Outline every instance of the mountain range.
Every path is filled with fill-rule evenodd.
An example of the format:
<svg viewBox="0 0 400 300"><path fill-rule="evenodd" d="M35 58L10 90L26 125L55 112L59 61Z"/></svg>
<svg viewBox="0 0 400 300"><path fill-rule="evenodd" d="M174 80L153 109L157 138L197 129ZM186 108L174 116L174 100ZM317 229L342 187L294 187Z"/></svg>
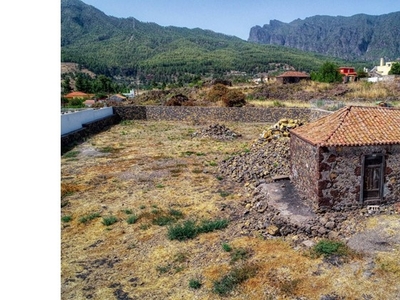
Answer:
<svg viewBox="0 0 400 300"><path fill-rule="evenodd" d="M191 82L201 77L219 77L229 74L245 74L250 75L262 73L277 74L288 69L309 72L316 70L326 61L353 66L357 68L374 66L372 61L377 62L381 56L386 57L392 53L398 53L399 47L398 27L389 31L387 22L399 22L393 18L399 14L378 18L379 22L372 17L362 15L353 18L370 20L368 24L379 24L382 39L377 39L378 31L375 27L365 27L365 30L357 29L351 30L350 25L342 26L343 18L327 17L309 18L303 21L297 20L289 24L274 21L268 26L251 28L249 41L245 41L240 38L198 28L192 29L170 26L164 27L154 23L142 22L134 18L120 18L108 16L98 9L79 0L61 0L61 62L73 62L96 73L116 77L130 77L142 82L174 83ZM346 54L344 44L354 42L355 36L366 43L356 43L358 46L356 54ZM328 46L320 46L317 41L322 39L343 46L332 52ZM309 28L296 38L293 28ZM378 49L372 46L383 40L387 41ZM313 29L317 23L320 27L320 34L315 34ZM329 24L335 24L335 30L327 30ZM300 42L314 46L305 46L296 48ZM341 34L342 38L337 43L337 34ZM370 61L369 65L365 65L367 57ZM329 20L327 26L325 20Z"/></svg>
<svg viewBox="0 0 400 300"><path fill-rule="evenodd" d="M263 44L284 46L297 49L319 53L351 60L377 61L381 57L387 60L394 60L400 57L400 12L394 12L392 13L375 16L363 14L358 14L350 17L336 16L315 16L307 18L303 20L299 19L293 21L289 23L284 23L277 20L272 20L267 24L262 26L255 26L250 29L248 41Z"/></svg>

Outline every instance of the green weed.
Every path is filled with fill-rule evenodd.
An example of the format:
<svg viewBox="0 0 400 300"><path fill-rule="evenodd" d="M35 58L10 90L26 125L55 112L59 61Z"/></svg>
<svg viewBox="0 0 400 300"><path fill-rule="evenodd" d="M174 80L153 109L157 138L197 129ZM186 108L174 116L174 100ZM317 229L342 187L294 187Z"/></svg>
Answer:
<svg viewBox="0 0 400 300"><path fill-rule="evenodd" d="M223 250L227 252L231 252L233 248L228 244L227 243L223 243L222 246Z"/></svg>
<svg viewBox="0 0 400 300"><path fill-rule="evenodd" d="M193 289L197 289L201 288L202 284L198 279L190 279L189 282L189 287Z"/></svg>
<svg viewBox="0 0 400 300"><path fill-rule="evenodd" d="M134 215L130 215L127 219L127 223L129 224L133 224L136 223L139 218L138 216Z"/></svg>
<svg viewBox="0 0 400 300"><path fill-rule="evenodd" d="M219 220L204 220L197 226L195 221L189 220L186 221L181 224L171 225L168 229L168 238L171 240L177 240L181 241L193 238L202 233L206 233L221 229L226 228L228 224L228 220L224 219Z"/></svg>
<svg viewBox="0 0 400 300"><path fill-rule="evenodd" d="M96 218L99 218L101 216L100 213L91 213L91 214L84 216L82 216L79 220L80 223L86 223Z"/></svg>
<svg viewBox="0 0 400 300"><path fill-rule="evenodd" d="M68 223L69 222L72 220L72 216L67 215L65 216L64 216L61 218L62 222Z"/></svg>
<svg viewBox="0 0 400 300"><path fill-rule="evenodd" d="M248 264L241 267L235 268L230 272L219 280L215 281L213 284L213 292L221 296L225 296L232 292L235 287L239 284L255 276L258 270L258 265Z"/></svg>
<svg viewBox="0 0 400 300"><path fill-rule="evenodd" d="M110 215L111 216L103 217L103 222L102 220L103 225L108 226L109 226L117 222L118 221L117 217Z"/></svg>
<svg viewBox="0 0 400 300"><path fill-rule="evenodd" d="M325 257L332 255L336 255L343 256L349 254L349 250L345 244L339 241L323 240L321 240L313 247L312 252L313 255L318 257L322 255Z"/></svg>

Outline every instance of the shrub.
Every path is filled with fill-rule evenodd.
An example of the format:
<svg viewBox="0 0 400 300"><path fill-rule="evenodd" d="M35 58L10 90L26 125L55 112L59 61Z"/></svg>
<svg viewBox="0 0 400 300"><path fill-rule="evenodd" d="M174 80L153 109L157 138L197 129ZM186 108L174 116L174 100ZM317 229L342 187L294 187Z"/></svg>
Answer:
<svg viewBox="0 0 400 300"><path fill-rule="evenodd" d="M103 217L103 222L102 220L103 225L108 226L109 226L117 222L118 221L117 217L113 216L109 216L107 217Z"/></svg>
<svg viewBox="0 0 400 300"><path fill-rule="evenodd" d="M221 99L225 106L230 107L241 107L245 105L246 104L245 97L244 93L238 90L230 90L225 94L223 95Z"/></svg>
<svg viewBox="0 0 400 300"><path fill-rule="evenodd" d="M228 225L228 220L224 219L218 219L220 220L215 220L213 221L209 220L205 220L201 222L200 226L198 227L198 231L199 233L203 233L212 232L212 231L222 229L227 227Z"/></svg>
<svg viewBox="0 0 400 300"><path fill-rule="evenodd" d="M214 85L213 85L209 92L208 91L207 99L212 102L216 102L220 100L221 100L222 96L224 96L228 91L229 89L224 85L219 83Z"/></svg>
<svg viewBox="0 0 400 300"><path fill-rule="evenodd" d="M213 221L209 220L204 220L198 225L194 222L196 221L188 220L181 224L171 225L168 229L168 238L171 240L177 240L181 241L194 238L201 233L213 232L212 231L221 229L226 228L228 224L228 220L223 219L221 220L217 220Z"/></svg>
<svg viewBox="0 0 400 300"><path fill-rule="evenodd" d="M130 215L127 219L127 223L130 224L132 224L137 223L135 222L139 219L138 216L134 215Z"/></svg>
<svg viewBox="0 0 400 300"><path fill-rule="evenodd" d="M100 217L100 213L92 213L86 216L82 216L79 220L80 223L87 223L87 222L99 217Z"/></svg>
<svg viewBox="0 0 400 300"><path fill-rule="evenodd" d="M220 280L213 282L213 292L222 296L224 296L231 292L235 287L237 285L243 282L252 277L257 273L258 267L252 264L248 264L238 268L234 268L231 272L224 276Z"/></svg>
<svg viewBox="0 0 400 300"><path fill-rule="evenodd" d="M228 244L227 243L223 243L222 246L223 250L227 252L228 252L232 251L232 247Z"/></svg>
<svg viewBox="0 0 400 300"><path fill-rule="evenodd" d="M199 289L202 285L202 284L199 280L195 279L190 279L189 282L189 287L193 289Z"/></svg>
<svg viewBox="0 0 400 300"><path fill-rule="evenodd" d="M348 250L346 245L339 241L324 240L320 240L313 248L313 251L316 256L320 256L322 255L326 257L326 256L335 255L344 255L348 254Z"/></svg>
<svg viewBox="0 0 400 300"><path fill-rule="evenodd" d="M193 238L197 235L197 230L195 224L195 222L191 220L187 220L182 224L177 224L168 228L168 238L171 240L177 240L181 241Z"/></svg>
<svg viewBox="0 0 400 300"><path fill-rule="evenodd" d="M71 221L72 219L72 217L68 215L67 216L63 216L61 219L63 223L64 221L66 223Z"/></svg>

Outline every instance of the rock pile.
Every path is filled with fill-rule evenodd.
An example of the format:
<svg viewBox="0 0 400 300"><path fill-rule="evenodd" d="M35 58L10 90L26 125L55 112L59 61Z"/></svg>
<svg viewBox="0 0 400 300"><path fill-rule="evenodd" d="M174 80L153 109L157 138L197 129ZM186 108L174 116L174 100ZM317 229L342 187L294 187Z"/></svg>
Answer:
<svg viewBox="0 0 400 300"><path fill-rule="evenodd" d="M300 120L288 119L281 119L275 124L270 127L261 134L260 137L265 139L270 140L274 138L285 137L289 137L290 135L289 130L298 127L302 125L302 123Z"/></svg>
<svg viewBox="0 0 400 300"><path fill-rule="evenodd" d="M232 131L224 125L216 124L215 125L211 125L208 127L198 132L193 133L191 137L208 137L220 140L225 140L234 139L239 137L242 135Z"/></svg>
<svg viewBox="0 0 400 300"><path fill-rule="evenodd" d="M256 186L265 182L271 182L274 176L287 176L290 174L289 157L289 137L273 138L271 140L263 138L258 139L252 146L249 152L245 152L233 157L231 157L219 163L219 173L224 177L229 177L230 179L240 183L247 183Z"/></svg>

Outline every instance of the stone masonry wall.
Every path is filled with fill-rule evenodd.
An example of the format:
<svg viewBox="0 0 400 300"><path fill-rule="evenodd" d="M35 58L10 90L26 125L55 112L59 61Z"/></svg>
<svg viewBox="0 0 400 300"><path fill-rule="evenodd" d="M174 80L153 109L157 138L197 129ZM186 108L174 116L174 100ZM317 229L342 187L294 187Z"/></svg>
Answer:
<svg viewBox="0 0 400 300"><path fill-rule="evenodd" d="M310 108L276 108L242 107L201 107L167 106L118 106L114 108L115 113L123 120L132 120L137 119L156 120L179 121L189 121L197 123L229 121L234 122L261 122L274 123L283 118L299 119L305 122L310 120L311 112ZM317 112L321 117L325 112ZM331 113L326 111L325 114Z"/></svg>
<svg viewBox="0 0 400 300"><path fill-rule="evenodd" d="M385 170L384 199L387 202L393 202L399 199L400 193L400 145L387 145L383 146L342 147L320 148L318 188L318 203L320 207L330 207L336 210L345 210L361 206L360 198L362 163L362 156L374 153L383 153L385 156L386 166Z"/></svg>
<svg viewBox="0 0 400 300"><path fill-rule="evenodd" d="M317 208L317 204L318 196L317 192L318 164L318 157L317 148L306 142L293 134L290 139L291 167L291 180L295 185L298 192L311 207Z"/></svg>

